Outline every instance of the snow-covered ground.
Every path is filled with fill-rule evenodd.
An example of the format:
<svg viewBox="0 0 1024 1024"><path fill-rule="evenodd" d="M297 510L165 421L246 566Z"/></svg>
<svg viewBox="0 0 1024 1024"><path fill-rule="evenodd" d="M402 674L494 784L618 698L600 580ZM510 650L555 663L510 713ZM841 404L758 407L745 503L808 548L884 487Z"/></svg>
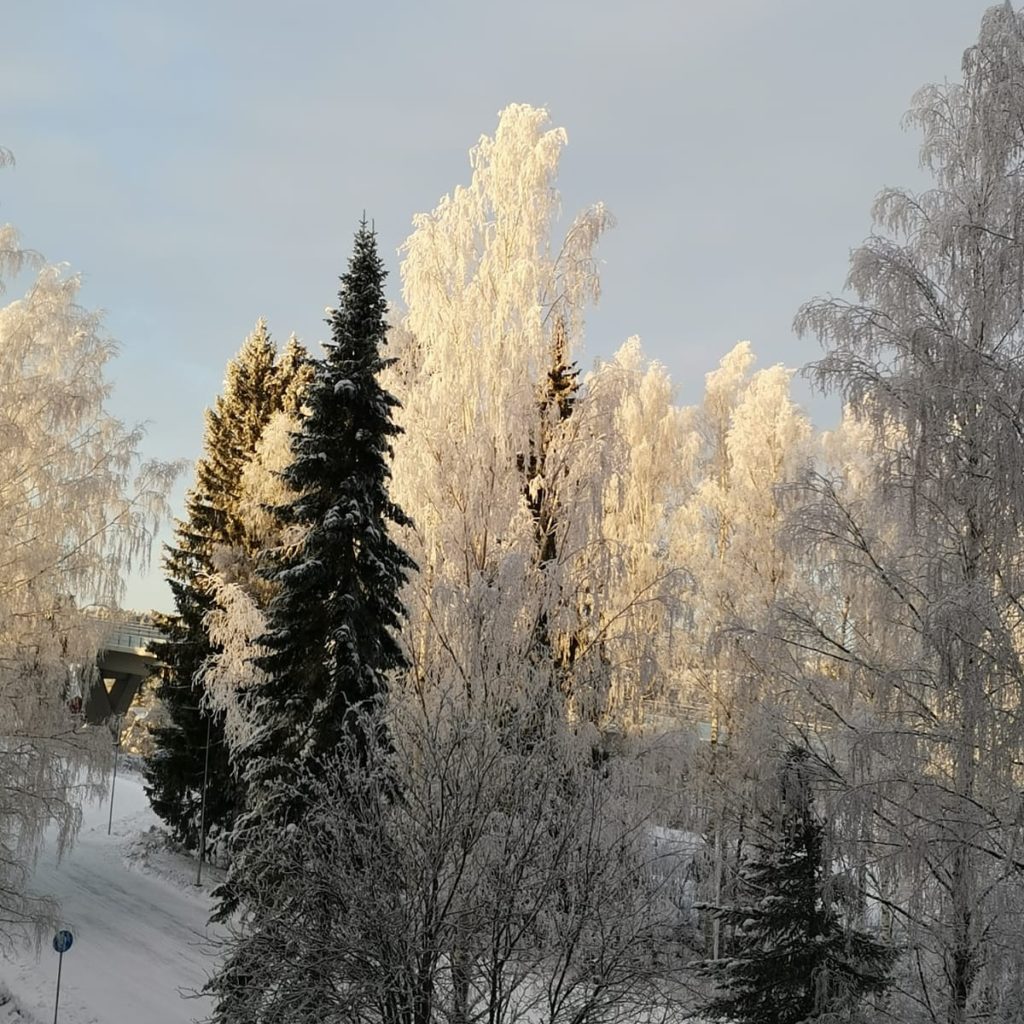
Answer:
<svg viewBox="0 0 1024 1024"><path fill-rule="evenodd" d="M158 823L148 804L139 775L122 772L117 779L112 836L107 835L108 803L86 806L84 827L72 852L58 864L51 848L44 851L34 874L34 889L55 895L61 904L62 926L72 931L75 943L63 959L59 1021L65 1024L181 1024L204 1017L213 1009L208 997L186 998L201 989L213 965L206 927L210 904L208 887L194 888L194 864L165 850L152 828ZM47 940L38 953L30 944L17 948L14 957L0 961L0 1024L21 1020L28 1024L49 1024L53 1019L58 957ZM5 987L14 1001L3 1003Z"/></svg>

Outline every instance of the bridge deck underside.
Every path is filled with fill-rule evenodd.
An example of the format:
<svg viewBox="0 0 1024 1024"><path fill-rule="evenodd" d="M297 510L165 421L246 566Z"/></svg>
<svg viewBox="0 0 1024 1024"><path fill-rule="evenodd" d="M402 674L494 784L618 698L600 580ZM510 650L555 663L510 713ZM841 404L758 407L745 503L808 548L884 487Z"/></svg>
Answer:
<svg viewBox="0 0 1024 1024"><path fill-rule="evenodd" d="M142 685L155 671L157 663L151 655L135 650L106 649L102 652L98 660L98 677L85 702L85 715L87 722L99 724L115 716L126 713Z"/></svg>

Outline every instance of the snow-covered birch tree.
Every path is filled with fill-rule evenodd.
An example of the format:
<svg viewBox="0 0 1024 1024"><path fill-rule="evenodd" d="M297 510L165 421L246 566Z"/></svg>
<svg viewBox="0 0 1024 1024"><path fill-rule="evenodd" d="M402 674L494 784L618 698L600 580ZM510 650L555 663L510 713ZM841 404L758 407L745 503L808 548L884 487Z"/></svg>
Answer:
<svg viewBox="0 0 1024 1024"><path fill-rule="evenodd" d="M141 428L126 428L106 408L111 386L104 373L116 347L103 335L100 317L77 304L78 278L44 264L20 247L16 231L0 227L0 292L14 274L34 264L36 273L23 296L0 308L0 573L0 836L0 931L43 913L47 905L30 899L25 885L45 827L54 823L61 850L67 847L77 828L83 791L100 780L108 764L109 746L103 730L83 731L68 707L72 675L87 674L96 661L103 623L83 611L92 604L117 608L130 567L145 563L177 467L140 461Z"/></svg>
<svg viewBox="0 0 1024 1024"><path fill-rule="evenodd" d="M922 159L935 184L920 195L892 188L879 194L874 210L878 233L853 252L848 282L856 298L818 300L802 308L796 325L822 339L827 354L813 369L824 388L837 392L872 434L873 508L833 477L814 478L815 500L802 510L800 524L850 601L845 615L805 612L795 639L838 667L811 679L845 744L850 799L870 800L871 829L865 833L878 865L895 864L906 882L906 900L892 908L911 950L905 992L919 1018L962 1024L968 1020L1005 1020L1019 1009L1020 944L1016 937L1022 882L1020 791L1024 722L1021 718L1024 490L1021 395L1024 391L1024 252L1021 219L1024 195L1024 20L1008 3L985 13L978 42L964 53L962 82L926 87L916 95L908 120L923 133ZM835 681L855 689L860 715L841 715Z"/></svg>
<svg viewBox="0 0 1024 1024"><path fill-rule="evenodd" d="M784 515L782 490L805 475L812 454L810 422L789 394L792 371L778 365L754 372L754 356L749 342L740 342L708 376L702 405L689 411L687 494L673 517L673 558L685 565L694 583L686 598L687 618L691 626L683 645L682 688L708 707L712 749L721 735L739 729L733 718L752 702L743 690L756 672L723 636L727 631L754 630L762 626L797 570L791 557L778 543Z"/></svg>
<svg viewBox="0 0 1024 1024"><path fill-rule="evenodd" d="M566 133L549 127L547 111L516 104L503 111L494 137L483 137L471 153L472 181L443 199L433 213L417 216L401 268L407 312L402 330L394 332L399 359L395 384L405 433L395 445L395 489L416 525L403 539L421 567L407 594L410 619L406 643L417 689L459 679L467 701L498 699L513 677L510 666L548 673L571 715L603 728L614 719L640 717L640 699L657 675L653 668L667 617L672 567L652 561L664 542L662 511L673 479L677 415L663 370L647 366L634 343L582 381L573 364L581 345L585 305L600 294L594 247L611 218L600 203L576 217L559 243L553 235L559 199L554 184Z"/></svg>
<svg viewBox="0 0 1024 1024"><path fill-rule="evenodd" d="M717 369L707 375L701 406L687 410L687 442L681 449L687 473L683 497L672 517L672 559L686 568L690 582L683 597L676 641L675 699L710 730L706 748L699 747L691 778L703 819L692 824L708 832L709 872L707 898L720 903L742 857L746 821L751 813L752 788L767 753L776 747L787 728L781 695L773 682L773 668L754 655L745 638L763 628L780 596L792 586L800 569L779 540L784 518L782 489L805 474L810 453L811 424L789 394L792 372L779 365L754 371L755 358L749 342L741 342L723 357ZM719 918L710 920L709 953L716 957L721 950Z"/></svg>

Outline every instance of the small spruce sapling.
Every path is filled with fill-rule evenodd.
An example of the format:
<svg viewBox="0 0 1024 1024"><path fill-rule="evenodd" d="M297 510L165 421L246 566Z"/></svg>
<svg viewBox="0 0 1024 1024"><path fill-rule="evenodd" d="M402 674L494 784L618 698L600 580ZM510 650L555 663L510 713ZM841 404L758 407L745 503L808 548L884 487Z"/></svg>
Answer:
<svg viewBox="0 0 1024 1024"><path fill-rule="evenodd" d="M732 956L703 963L700 970L715 982L717 989L702 1009L706 1015L743 1024L795 1024L820 1018L821 1014L853 1011L866 995L885 991L898 952L844 921L839 903L840 889L827 860L824 826L815 813L810 782L811 760L807 748L791 746L780 771L780 798L777 810L762 815L759 841L741 873L737 906L707 907L718 920L736 929L737 948Z"/></svg>

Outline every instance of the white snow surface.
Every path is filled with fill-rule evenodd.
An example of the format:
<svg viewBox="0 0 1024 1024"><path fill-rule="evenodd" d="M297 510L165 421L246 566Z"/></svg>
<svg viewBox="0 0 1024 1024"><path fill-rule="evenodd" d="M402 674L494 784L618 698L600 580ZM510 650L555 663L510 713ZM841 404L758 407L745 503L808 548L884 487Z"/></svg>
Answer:
<svg viewBox="0 0 1024 1024"><path fill-rule="evenodd" d="M37 892L53 894L61 903L61 926L73 932L74 946L64 955L58 1021L66 1024L182 1024L208 1016L213 1005L209 997L186 998L201 989L215 964L208 940L216 934L206 926L211 904L209 889L219 878L205 873L202 888L194 887L195 863L166 849L138 775L121 771L116 782L112 836L107 836L108 801L85 806L83 828L73 849L58 863L51 845L44 850L34 873L33 886ZM58 958L47 935L38 952L31 943L18 945L13 956L0 959L0 1024L49 1024L53 1019Z"/></svg>

